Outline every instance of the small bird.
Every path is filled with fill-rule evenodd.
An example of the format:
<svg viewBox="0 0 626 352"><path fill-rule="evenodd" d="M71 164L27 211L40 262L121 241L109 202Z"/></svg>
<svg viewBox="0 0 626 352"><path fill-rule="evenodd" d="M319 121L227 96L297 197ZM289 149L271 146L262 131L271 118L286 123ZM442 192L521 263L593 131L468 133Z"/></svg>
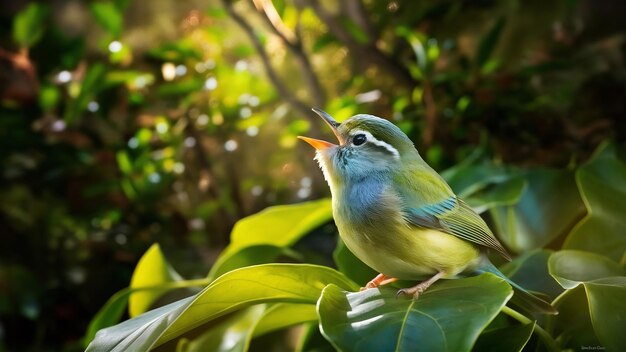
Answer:
<svg viewBox="0 0 626 352"><path fill-rule="evenodd" d="M410 139L396 126L387 120L372 115L358 114L340 124L324 111L313 109L330 127L339 141L338 145L322 140L299 136L303 140L315 148L317 160L331 191L334 218L343 242L361 261L380 273L363 288L374 288L400 280L417 280L429 278L413 287L400 289L397 295L410 295L415 299L437 280L456 278L490 272L506 280L516 292L516 303L533 312L556 314L555 308L542 299L532 294L513 282L498 270L487 257L487 251L494 250L509 261L510 256L478 214L453 192L445 180L424 161Z"/></svg>

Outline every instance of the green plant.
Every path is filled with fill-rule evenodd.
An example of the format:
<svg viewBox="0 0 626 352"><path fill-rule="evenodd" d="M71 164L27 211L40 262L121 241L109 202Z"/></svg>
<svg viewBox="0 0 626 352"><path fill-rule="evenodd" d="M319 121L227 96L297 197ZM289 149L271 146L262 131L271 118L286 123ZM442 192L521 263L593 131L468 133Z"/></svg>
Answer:
<svg viewBox="0 0 626 352"><path fill-rule="evenodd" d="M437 283L417 301L396 298L392 288L357 291L373 273L339 243L333 254L337 270L324 266L299 263L268 263L280 257L298 260L302 258L293 248L296 242L321 225L331 220L330 201L326 199L302 204L273 207L239 222L233 231L230 243L205 280L183 280L173 272L157 245L148 250L136 268L130 287L112 297L92 322L85 341L90 342L87 351L152 349L186 351L221 350L246 351L264 335L296 325L304 325L296 348L301 351L328 349L365 351L421 349L431 351L500 350L544 349L552 351L602 345L608 350L624 350L626 346L621 329L626 313L626 275L625 271L626 223L621 216L625 208L618 200L626 196L626 165L618 157L614 146L605 143L588 163L571 172L543 169L523 171L487 162L477 154L444 174L456 191L464 195L472 205L487 212L501 237L519 257L501 267L506 274L524 286L549 296L561 313L556 316L531 316L509 304L513 292L507 283L491 274ZM163 294L182 287L205 287L198 293L149 311ZM128 301L131 319L110 327L122 314ZM545 188L559 189L554 198ZM564 207L563 198L572 203Z"/></svg>

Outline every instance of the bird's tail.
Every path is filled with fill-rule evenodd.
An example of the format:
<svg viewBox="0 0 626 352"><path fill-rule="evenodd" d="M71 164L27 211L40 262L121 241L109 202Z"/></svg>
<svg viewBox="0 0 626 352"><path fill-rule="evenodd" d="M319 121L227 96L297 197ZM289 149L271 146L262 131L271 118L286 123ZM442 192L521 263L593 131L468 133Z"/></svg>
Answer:
<svg viewBox="0 0 626 352"><path fill-rule="evenodd" d="M503 279L513 287L514 295L511 301L515 304L524 308L532 312L555 315L559 312L550 303L529 292L514 282L505 275L496 267L491 263L487 261L477 270L480 273L489 272Z"/></svg>

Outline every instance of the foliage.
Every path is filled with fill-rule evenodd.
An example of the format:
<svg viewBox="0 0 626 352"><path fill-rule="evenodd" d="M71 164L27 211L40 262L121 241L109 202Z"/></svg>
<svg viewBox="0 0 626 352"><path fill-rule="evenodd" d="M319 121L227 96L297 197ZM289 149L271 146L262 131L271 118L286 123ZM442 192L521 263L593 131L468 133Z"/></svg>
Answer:
<svg viewBox="0 0 626 352"><path fill-rule="evenodd" d="M457 164L447 172L451 184L490 219L503 242L521 257L505 267L528 287L556 297L562 288L547 274L547 259L555 249L591 251L623 264L621 189L608 186L623 183L623 167L614 157L598 157L581 169L601 141L612 138L621 146L626 138L623 20L623 1L388 1L250 0L132 1L126 0L50 1L0 1L0 233L0 350L82 350L85 331L90 342L98 329L195 292L235 268L278 261L334 266L359 285L374 274L335 241L325 183L307 148L297 145L296 134L330 135L309 108L322 107L340 120L356 113L372 113L395 121L415 142L425 159L438 170ZM212 335L241 330L241 326L275 319L281 311L307 312L308 322L298 346L327 348L308 304L275 303L247 308L216 319ZM270 226L249 232L256 219L248 216L274 205L322 198L292 214L292 208L272 208L276 217ZM533 324L490 327L477 340L487 343L489 334L510 334L523 346ZM239 340L243 349L251 338L270 344L281 332L267 327ZM586 305L586 287L583 283L562 300ZM553 328L582 340L586 335L562 328L557 321ZM207 345L194 339L184 346L198 351ZM135 267L145 252L144 261L153 271ZM589 326L581 323L579 331L593 331L588 317Z"/></svg>
<svg viewBox="0 0 626 352"><path fill-rule="evenodd" d="M513 294L511 287L502 279L489 274L437 283L417 300L397 298L394 289L386 287L358 292L357 287L366 283L363 274L371 271L348 252L335 256L336 265L345 272L307 264L265 264L245 266L249 261L239 260L243 268L233 269L214 279L198 294L153 310L111 327L104 325L89 346L87 351L101 351L133 349L144 350L161 346L192 351L210 347L219 350L248 350L262 334L318 319L320 332L331 346L342 351L418 350L437 351L469 351L473 346L478 350L518 350L542 347L552 351L588 346L603 346L610 350L626 349L620 326L626 312L626 272L623 264L612 261L609 250L603 254L594 253L594 245L573 250L558 248L572 236L580 236L578 227L588 219L579 217L578 224L571 224L564 233L543 232L546 238L534 243L550 244L551 251L538 246L502 268L509 276L527 287L550 296L562 314L542 317L525 316L507 305ZM269 209L242 221L242 226L236 226L232 236L253 236L259 229L275 227L277 213L301 231L292 232L291 242L279 237L262 236L264 244L282 247L292 246L294 236L301 237L311 230L310 217L297 216L304 211L314 214L312 206L324 208L325 203L315 202ZM583 196L589 215L606 207L610 200L591 203L586 200L590 194L607 189L618 190L622 187L621 177L613 177L598 188L596 184L578 183L578 188L569 191ZM510 192L506 187L467 185L475 190L469 197L483 207L495 209L503 205L490 201ZM618 159L612 146L604 144L591 161L574 172L578 180L601 160L624 167L624 162ZM518 231L515 236L530 241L538 235L533 231L515 224L527 221L522 213L511 212L508 219ZM506 183L513 179L520 179L525 183L532 182L535 172L508 170L495 182ZM250 255L260 258L246 246L236 246L222 255L231 258ZM479 173L492 165L474 161L460 166L467 172ZM226 341L230 329L238 329L237 340L231 341L231 349L215 343ZM612 241L624 252L626 240L622 231ZM559 209L565 217L580 212L575 206ZM136 270L146 270L141 262L154 255L152 248L144 256ZM538 227L554 221L547 217L537 217ZM579 285L585 286L585 297L578 301L571 298L580 295ZM572 315L586 311L591 313L575 318L576 324L569 324ZM506 206L518 205L525 198L518 196ZM453 177L459 170L452 169L443 174ZM477 195L486 192L496 192L488 197ZM150 305L153 301L151 297L142 297ZM547 203L552 207L562 207L557 203ZM324 212L326 220L331 220L329 212ZM137 293L130 299L140 299ZM244 225L255 222L255 227ZM557 211L547 207L546 212Z"/></svg>

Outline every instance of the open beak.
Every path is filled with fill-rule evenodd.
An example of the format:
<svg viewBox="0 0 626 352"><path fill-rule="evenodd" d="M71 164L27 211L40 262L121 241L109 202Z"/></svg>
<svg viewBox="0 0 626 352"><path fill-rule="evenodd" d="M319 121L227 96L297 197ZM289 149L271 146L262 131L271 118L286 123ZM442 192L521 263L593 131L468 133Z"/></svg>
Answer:
<svg viewBox="0 0 626 352"><path fill-rule="evenodd" d="M300 136L296 137L306 142L316 149L317 150L323 150L331 147L336 146L335 144L322 140L311 138Z"/></svg>
<svg viewBox="0 0 626 352"><path fill-rule="evenodd" d="M333 119L330 115L321 109L313 108L312 110L317 114L328 124L339 141L340 145L344 143L343 139L338 131L339 123ZM298 138L308 143L312 146L317 150L323 150L337 145L326 141L300 136L298 136Z"/></svg>

